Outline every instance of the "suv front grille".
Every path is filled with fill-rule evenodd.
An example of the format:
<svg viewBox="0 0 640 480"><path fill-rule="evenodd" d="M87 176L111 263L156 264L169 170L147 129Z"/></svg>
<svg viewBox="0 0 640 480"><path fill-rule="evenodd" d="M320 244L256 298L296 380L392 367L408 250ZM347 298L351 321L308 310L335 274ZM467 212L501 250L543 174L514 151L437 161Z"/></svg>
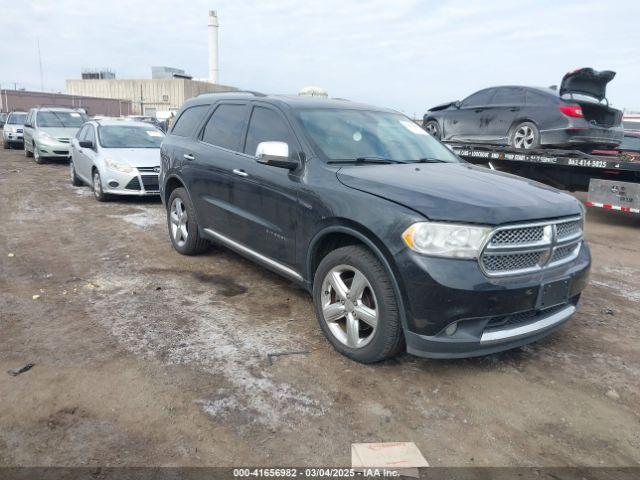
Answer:
<svg viewBox="0 0 640 480"><path fill-rule="evenodd" d="M493 231L480 256L479 262L482 270L488 276L501 276L531 273L570 262L578 256L583 236L583 217L573 217L567 219L543 221L531 224L500 227Z"/></svg>

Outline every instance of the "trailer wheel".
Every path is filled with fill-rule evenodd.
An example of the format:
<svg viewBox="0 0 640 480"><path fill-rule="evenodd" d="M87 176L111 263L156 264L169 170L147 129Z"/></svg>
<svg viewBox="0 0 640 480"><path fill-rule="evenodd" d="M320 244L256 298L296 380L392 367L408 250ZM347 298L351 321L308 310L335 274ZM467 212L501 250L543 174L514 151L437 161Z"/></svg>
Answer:
<svg viewBox="0 0 640 480"><path fill-rule="evenodd" d="M510 145L515 148L522 149L537 149L540 145L540 134L536 125L531 122L523 122L513 127L510 137Z"/></svg>

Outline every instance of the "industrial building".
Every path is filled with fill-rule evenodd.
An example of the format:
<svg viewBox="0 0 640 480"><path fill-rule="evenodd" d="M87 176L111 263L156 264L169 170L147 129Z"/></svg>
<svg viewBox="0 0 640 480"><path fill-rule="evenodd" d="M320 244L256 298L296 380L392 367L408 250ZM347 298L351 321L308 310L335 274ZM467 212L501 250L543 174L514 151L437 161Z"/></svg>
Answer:
<svg viewBox="0 0 640 480"><path fill-rule="evenodd" d="M128 79L94 80L72 79L66 81L66 94L117 99L123 99L131 102L134 114L154 116L157 111L177 109L188 99L202 93L210 93L231 91L238 90L233 87L183 78L174 77L170 79Z"/></svg>
<svg viewBox="0 0 640 480"><path fill-rule="evenodd" d="M66 81L66 94L77 96L99 97L124 100L131 102L134 114L154 116L156 112L180 108L184 102L190 98L202 93L212 93L234 91L238 88L218 84L218 18L215 11L209 11L207 19L209 54L209 76L207 80L195 80L181 69L163 66L152 67L151 79L116 79L110 70L104 69L97 72L83 70L82 79L71 79Z"/></svg>
<svg viewBox="0 0 640 480"><path fill-rule="evenodd" d="M31 108L39 106L58 106L84 109L88 115L123 116L133 114L131 101L111 98L98 98L90 96L67 95L63 94L18 90L0 89L0 112L23 111L27 111Z"/></svg>

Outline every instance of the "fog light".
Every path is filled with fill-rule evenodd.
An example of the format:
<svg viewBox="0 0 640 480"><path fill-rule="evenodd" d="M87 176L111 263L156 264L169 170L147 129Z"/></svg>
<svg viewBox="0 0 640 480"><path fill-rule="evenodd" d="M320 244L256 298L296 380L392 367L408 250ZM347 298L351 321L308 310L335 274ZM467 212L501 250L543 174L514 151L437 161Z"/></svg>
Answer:
<svg viewBox="0 0 640 480"><path fill-rule="evenodd" d="M119 187L119 183L117 181L113 181L113 180L108 182L109 187L114 188L115 188Z"/></svg>
<svg viewBox="0 0 640 480"><path fill-rule="evenodd" d="M446 327L445 333L449 336L450 336L454 335L457 330L458 324L457 326L457 322L455 322Z"/></svg>

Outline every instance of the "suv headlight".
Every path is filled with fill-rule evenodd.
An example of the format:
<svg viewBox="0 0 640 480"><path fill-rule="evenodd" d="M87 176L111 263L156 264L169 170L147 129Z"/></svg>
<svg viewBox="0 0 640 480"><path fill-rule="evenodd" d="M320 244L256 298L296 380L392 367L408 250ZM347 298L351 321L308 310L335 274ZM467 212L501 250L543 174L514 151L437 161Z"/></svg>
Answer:
<svg viewBox="0 0 640 480"><path fill-rule="evenodd" d="M130 165L128 163L115 161L116 160L106 159L105 162L106 166L111 169L114 170L125 173L132 173L135 169Z"/></svg>
<svg viewBox="0 0 640 480"><path fill-rule="evenodd" d="M474 259L478 257L481 249L492 230L491 227L446 223L427 222L420 222L412 225L403 232L402 237L406 245L413 250L423 254L442 257Z"/></svg>
<svg viewBox="0 0 640 480"><path fill-rule="evenodd" d="M47 133L43 131L41 131L38 136L39 136L39 140L44 141L54 141L55 139L54 137Z"/></svg>

